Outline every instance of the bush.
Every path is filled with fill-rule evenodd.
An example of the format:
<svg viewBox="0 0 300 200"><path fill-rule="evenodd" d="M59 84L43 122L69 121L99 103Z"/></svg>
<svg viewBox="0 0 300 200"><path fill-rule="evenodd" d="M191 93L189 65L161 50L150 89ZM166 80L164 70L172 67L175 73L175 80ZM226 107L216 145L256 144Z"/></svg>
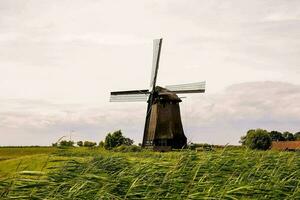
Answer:
<svg viewBox="0 0 300 200"><path fill-rule="evenodd" d="M257 130L252 130L248 131L246 136L245 143L246 146L252 149L265 150L269 149L271 145L272 141L270 136L266 130L260 129L255 129Z"/></svg>
<svg viewBox="0 0 300 200"><path fill-rule="evenodd" d="M120 146L119 146L115 148L114 147L114 151L119 152L139 152L141 151L141 147L136 145L132 145L130 146L126 145L122 145Z"/></svg>
<svg viewBox="0 0 300 200"><path fill-rule="evenodd" d="M95 142L88 141L84 141L83 146L86 147L93 147L97 145L97 143Z"/></svg>
<svg viewBox="0 0 300 200"><path fill-rule="evenodd" d="M124 138L123 144L128 146L133 145L134 141L132 139L128 138Z"/></svg>
<svg viewBox="0 0 300 200"><path fill-rule="evenodd" d="M82 141L78 141L77 144L80 148L81 147L83 146L83 142Z"/></svg>
<svg viewBox="0 0 300 200"><path fill-rule="evenodd" d="M241 136L239 143L242 143L240 144L245 145L246 140L246 136ZM249 132L248 130L247 134Z"/></svg>
<svg viewBox="0 0 300 200"><path fill-rule="evenodd" d="M62 147L73 147L74 143L74 141L68 140L70 141L64 140L63 140L59 142L59 146Z"/></svg>
<svg viewBox="0 0 300 200"><path fill-rule="evenodd" d="M99 142L99 147L103 148L104 146L104 142L102 141Z"/></svg>
<svg viewBox="0 0 300 200"><path fill-rule="evenodd" d="M192 143L188 145L187 148L191 150L195 150L197 146L195 145L197 144Z"/></svg>
<svg viewBox="0 0 300 200"><path fill-rule="evenodd" d="M59 145L56 143L52 143L52 147L57 147Z"/></svg>
<svg viewBox="0 0 300 200"><path fill-rule="evenodd" d="M285 141L285 139L282 134L281 132L275 131L271 131L269 134L273 142L274 141Z"/></svg>
<svg viewBox="0 0 300 200"><path fill-rule="evenodd" d="M285 132L284 132L282 136L284 137L286 141L294 141L295 139L293 134L287 131Z"/></svg>
<svg viewBox="0 0 300 200"><path fill-rule="evenodd" d="M112 133L108 133L105 139L104 146L105 149L110 149L118 146L125 145L129 146L133 144L134 141L129 138L125 138L122 134L121 130L119 130Z"/></svg>
<svg viewBox="0 0 300 200"><path fill-rule="evenodd" d="M298 132L294 134L294 136L295 140L299 141L300 139L300 132Z"/></svg>

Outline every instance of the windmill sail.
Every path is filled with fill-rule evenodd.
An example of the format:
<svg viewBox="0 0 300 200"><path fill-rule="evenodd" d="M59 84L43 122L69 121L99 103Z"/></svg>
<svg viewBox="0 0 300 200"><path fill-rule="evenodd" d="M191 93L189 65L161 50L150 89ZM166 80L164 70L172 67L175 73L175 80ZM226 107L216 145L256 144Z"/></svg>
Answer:
<svg viewBox="0 0 300 200"><path fill-rule="evenodd" d="M137 94L135 95L112 95L110 98L110 102L147 102L148 98L148 94L141 94L137 95Z"/></svg>
<svg viewBox="0 0 300 200"><path fill-rule="evenodd" d="M133 90L123 91L119 91L111 92L111 95L126 95L141 94L148 94L149 92L149 90L145 89L143 90Z"/></svg>
<svg viewBox="0 0 300 200"><path fill-rule="evenodd" d="M191 83L185 84L171 85L166 86L167 89L178 94L185 93L203 93L205 92L205 88L206 82L204 81L205 82L201 82Z"/></svg>
<svg viewBox="0 0 300 200"><path fill-rule="evenodd" d="M132 90L128 91L119 91L111 92L110 98L110 102L140 102L138 101L146 102L148 99L149 95L149 91L147 90Z"/></svg>
<svg viewBox="0 0 300 200"><path fill-rule="evenodd" d="M155 88L156 84L157 74L159 66L160 53L161 51L162 39L155 39L153 42L153 55L152 70L150 84L150 90L153 90Z"/></svg>
<svg viewBox="0 0 300 200"><path fill-rule="evenodd" d="M161 39L157 39L153 40L153 54L152 69L150 83L150 87L149 89L151 93L150 94L147 103L148 103L147 108L145 123L144 130L143 141L142 146L145 146L146 142L148 129L149 125L149 119L151 112L151 107L153 103L154 97L153 99L153 94L155 90L157 75L159 66L160 52L161 54L162 37Z"/></svg>

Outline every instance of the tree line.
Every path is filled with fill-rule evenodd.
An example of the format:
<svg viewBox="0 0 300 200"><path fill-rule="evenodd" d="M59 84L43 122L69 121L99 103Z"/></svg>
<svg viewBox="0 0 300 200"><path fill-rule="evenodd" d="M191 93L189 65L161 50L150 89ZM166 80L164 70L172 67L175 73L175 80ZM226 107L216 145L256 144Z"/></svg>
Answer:
<svg viewBox="0 0 300 200"><path fill-rule="evenodd" d="M242 136L240 141L239 142L243 145L248 147L252 149L266 150L270 148L272 144L273 141L300 141L300 132L293 133L286 131L287 132L272 131L268 132L267 130L261 129L252 129L248 130L245 136Z"/></svg>
<svg viewBox="0 0 300 200"><path fill-rule="evenodd" d="M90 141L77 141L76 144L79 147L95 147L97 146L102 147L106 149L112 149L116 147L123 146L132 146L134 142L133 140L124 136L121 130L118 130L107 134L104 141L100 141L98 145L97 144L96 142ZM52 146L57 147L73 147L75 146L75 142L71 140L62 140L60 141L52 144Z"/></svg>

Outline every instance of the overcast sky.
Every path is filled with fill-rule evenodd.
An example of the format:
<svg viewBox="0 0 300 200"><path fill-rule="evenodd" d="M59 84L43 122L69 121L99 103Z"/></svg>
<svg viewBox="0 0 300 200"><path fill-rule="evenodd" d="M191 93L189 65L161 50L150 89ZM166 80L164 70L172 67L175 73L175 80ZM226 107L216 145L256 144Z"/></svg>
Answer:
<svg viewBox="0 0 300 200"><path fill-rule="evenodd" d="M158 85L187 83L207 80L207 93L188 95L181 105L181 111L184 128L188 141L221 144L237 144L240 137L250 128L264 128L270 130L300 132L300 0L253 0L249 1L233 0L206 1L194 0L183 1L175 0L137 0L133 1L89 0L0 0L0 145L49 145L63 136L70 136L75 139L101 141L108 132L120 129L137 143L141 142L146 108L146 103L109 103L109 93L114 90L145 89L149 88L152 57L152 40L160 37L164 38L158 77Z"/></svg>

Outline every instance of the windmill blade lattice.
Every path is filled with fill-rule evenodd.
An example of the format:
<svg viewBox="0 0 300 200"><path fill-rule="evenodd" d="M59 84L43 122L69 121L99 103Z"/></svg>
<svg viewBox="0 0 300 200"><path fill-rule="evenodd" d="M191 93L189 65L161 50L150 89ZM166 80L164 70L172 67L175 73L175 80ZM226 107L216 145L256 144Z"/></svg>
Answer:
<svg viewBox="0 0 300 200"><path fill-rule="evenodd" d="M203 82L199 82L184 84L170 85L166 86L167 89L178 94L183 93L204 93L205 91L206 82L205 81Z"/></svg>
<svg viewBox="0 0 300 200"><path fill-rule="evenodd" d="M157 39L153 41L153 53L152 70L150 82L150 90L154 90L155 86L156 86L157 72L158 72L160 56L162 43L162 39Z"/></svg>

